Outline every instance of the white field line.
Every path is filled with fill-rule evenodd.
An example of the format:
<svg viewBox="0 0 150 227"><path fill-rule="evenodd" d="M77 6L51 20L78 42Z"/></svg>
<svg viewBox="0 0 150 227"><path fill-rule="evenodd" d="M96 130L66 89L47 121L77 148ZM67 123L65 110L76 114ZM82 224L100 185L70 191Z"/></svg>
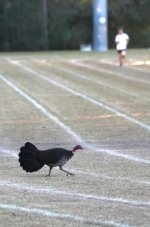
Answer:
<svg viewBox="0 0 150 227"><path fill-rule="evenodd" d="M129 116L124 113L123 113L116 109L107 105L104 103L96 100L86 95L69 88L66 86L57 82L56 81L42 75L41 75L35 71L26 66L23 65L19 63L15 64L19 66L23 69L44 80L56 86L73 94L74 95L79 96L85 100L90 102L95 105L100 106L102 108L107 110L108 111L113 113L129 122L133 123L145 129L150 132L150 125L148 125L140 121L135 119L135 118Z"/></svg>
<svg viewBox="0 0 150 227"><path fill-rule="evenodd" d="M76 60L70 60L70 64L71 63L75 65L81 66L82 67L91 69L95 70L99 72L101 72L112 75L123 78L127 80L130 80L136 82L134 81L146 84L150 84L150 82L148 81L147 81L140 79L134 78L127 76L124 75L120 73L114 72L110 70L106 69L102 69L102 68L87 64L86 64L82 62L82 63Z"/></svg>
<svg viewBox="0 0 150 227"><path fill-rule="evenodd" d="M11 188L19 190L23 190L35 193L44 193L58 194L64 196L64 195L73 197L79 199L85 200L92 199L98 201L103 201L113 203L119 203L128 205L133 206L140 206L150 207L150 201L131 200L130 200L119 197L115 197L101 196L90 194L79 193L63 191L59 191L59 190L46 187L43 188L39 187L38 189L37 185L35 188L32 184L32 186L24 185L19 183L5 182L0 182L0 187L4 187L6 191L6 188Z"/></svg>
<svg viewBox="0 0 150 227"><path fill-rule="evenodd" d="M137 71L150 74L150 71L140 68L136 67L137 68L133 68L133 66L127 66L125 67L134 71ZM136 65L135 64L135 66L136 66Z"/></svg>
<svg viewBox="0 0 150 227"><path fill-rule="evenodd" d="M81 79L89 81L93 83L98 84L104 87L109 88L118 92L118 91L125 94L129 96L138 97L136 98L140 99L147 101L150 101L150 99L146 97L144 97L129 91L126 91L126 90L115 87L103 82L93 79L90 78L82 74L82 75L71 70L65 68L61 66L62 67L58 66L57 67L56 69L61 71L69 73L71 75L73 75ZM43 62L42 60L42 63L51 67L50 64L45 61ZM39 63L40 62L41 62L40 60L33 58L32 59L32 60Z"/></svg>
<svg viewBox="0 0 150 227"><path fill-rule="evenodd" d="M65 130L65 132L72 136L75 139L80 143L83 144L83 147L88 147L86 148L91 149L99 152L106 153L110 155L112 155L126 159L132 161L141 163L150 164L150 161L148 160L142 159L132 156L123 154L116 151L115 150L101 149L93 145L90 145L86 143L85 142L80 136L73 131L70 127L66 125L55 116L54 116L46 109L39 103L24 92L14 84L4 77L5 76L0 75L0 79L2 80L13 89L27 100L30 102L38 109L50 119L52 120L58 125ZM47 77L46 80L47 78L49 82L49 80ZM57 84L55 81L54 84L56 83ZM71 90L68 88L67 88L67 89ZM62 86L64 85L59 85Z"/></svg>
<svg viewBox="0 0 150 227"><path fill-rule="evenodd" d="M128 96L132 96L142 100L149 101L150 101L150 99L139 95L129 91L126 91L126 90L115 87L103 82L93 79L89 78L86 76L82 74L82 75L71 70L67 69L63 67L57 66L57 68L56 69L61 71L69 73L71 76L71 74L75 76L84 80L87 80L93 83L101 85L104 87L114 90L118 92L118 91L127 95ZM47 64L48 66L48 63L44 63Z"/></svg>
<svg viewBox="0 0 150 227"><path fill-rule="evenodd" d="M0 148L0 153L4 154L8 154L6 155L16 158L18 158L18 155L13 151L8 150Z"/></svg>
<svg viewBox="0 0 150 227"><path fill-rule="evenodd" d="M133 65L127 66L129 65L125 65L124 68L130 69L134 71L139 71L144 72L150 74L150 71L146 70L142 68L134 68L134 66ZM105 59L101 60L97 60L96 57L94 60L101 63L108 64L106 65L118 66L118 64L116 64L111 61ZM41 60L41 59L42 58L38 59L34 57L28 56L28 60L29 59L36 61L39 61L44 64L49 64L46 62L50 59L45 59L45 58ZM69 63L69 61L71 62L74 61L72 62L76 61L79 61L79 60L72 59L68 61L63 59L59 56L56 56L52 59L54 60L67 62L66 61ZM92 59L90 58L83 58L85 59L81 59L80 58L80 63L81 61L82 60L82 62L86 60L87 61ZM8 57L3 58L8 61L11 59ZM15 62L20 62L16 59L12 60Z"/></svg>
<svg viewBox="0 0 150 227"><path fill-rule="evenodd" d="M98 174L95 173L82 171L83 170L72 169L73 172L78 173L85 175L89 175L88 176L100 178L109 180L113 181L111 180L122 181L126 181L132 183L140 184L140 185L144 184L145 185L149 185L150 187L150 181L138 180L125 177L114 177L106 175Z"/></svg>
<svg viewBox="0 0 150 227"><path fill-rule="evenodd" d="M116 151L115 150L103 149L101 147L101 149L97 147L94 145L87 145L86 147L89 149L97 151L102 153L106 153L110 155L119 157L132 161L141 163L150 164L150 161L148 160L142 159L135 156L129 155L124 154Z"/></svg>
<svg viewBox="0 0 150 227"><path fill-rule="evenodd" d="M24 212L29 214L34 215L45 217L61 219L73 222L75 222L83 224L98 225L98 226L102 225L120 227L133 227L126 224L118 223L114 221L110 220L102 220L93 218L86 218L79 216L73 215L68 213L64 213L54 212L44 209L33 208L17 206L16 204L0 204L0 208L2 209L11 210L19 212Z"/></svg>
<svg viewBox="0 0 150 227"><path fill-rule="evenodd" d="M100 178L109 180L113 181L111 180L122 181L126 181L131 183L135 183L141 185L150 185L150 182L149 181L141 180L134 179L123 177L113 177L106 175L98 174L94 173L81 170L77 169L73 169L71 168L73 172L78 173L92 177ZM13 157L18 159L18 156L16 152L15 151L11 151L4 149L0 148L0 153L8 154L11 157ZM70 170L69 168L68 171ZM66 169L67 171L67 168Z"/></svg>
<svg viewBox="0 0 150 227"><path fill-rule="evenodd" d="M150 74L150 71L137 67L139 68L136 67L139 65L133 65L135 66L131 65L127 66L129 65L125 65L124 67L128 69L130 69L134 71L138 71ZM114 67L114 63L110 61L106 60L102 59L104 60L99 60L100 63L103 63L109 65L113 65ZM137 68L134 68L135 67Z"/></svg>
<svg viewBox="0 0 150 227"><path fill-rule="evenodd" d="M74 132L73 132L71 128L67 126L62 122L55 116L53 115L45 108L39 103L27 94L20 89L14 84L4 77L5 76L0 75L0 79L3 81L12 88L23 97L31 103L45 115L51 120L53 121L62 128L70 135L79 142L82 143L83 143L83 140Z"/></svg>

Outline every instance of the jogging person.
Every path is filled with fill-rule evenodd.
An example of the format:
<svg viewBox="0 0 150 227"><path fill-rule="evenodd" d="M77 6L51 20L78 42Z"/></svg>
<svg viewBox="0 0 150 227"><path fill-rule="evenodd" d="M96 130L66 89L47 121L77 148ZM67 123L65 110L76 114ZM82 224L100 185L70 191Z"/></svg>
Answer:
<svg viewBox="0 0 150 227"><path fill-rule="evenodd" d="M129 37L128 34L124 33L123 28L119 28L118 31L118 33L115 38L116 48L118 52L119 58L119 65L122 66L123 64L123 59L125 58L127 47L129 41Z"/></svg>

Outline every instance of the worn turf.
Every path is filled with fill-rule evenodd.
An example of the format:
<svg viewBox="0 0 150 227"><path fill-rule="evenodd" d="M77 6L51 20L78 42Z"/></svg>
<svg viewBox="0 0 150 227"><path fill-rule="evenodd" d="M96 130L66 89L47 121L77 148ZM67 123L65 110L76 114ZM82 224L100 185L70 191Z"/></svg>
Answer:
<svg viewBox="0 0 150 227"><path fill-rule="evenodd" d="M0 104L1 108L0 117L0 193L1 197L0 208L0 221L2 227L17 226L70 226L139 226L150 227L150 144L149 140L150 130L150 50L129 50L123 67L118 67L117 55L113 50L106 53L82 52L59 52L25 53L0 53ZM50 178L44 177L48 172L48 166L39 171L31 174L23 171L19 165L18 158L19 149L27 141L34 143L40 150L55 147L62 147L70 149L77 144L83 145L84 150L77 152L65 167L76 175L74 176L67 176L58 169L54 169Z"/></svg>

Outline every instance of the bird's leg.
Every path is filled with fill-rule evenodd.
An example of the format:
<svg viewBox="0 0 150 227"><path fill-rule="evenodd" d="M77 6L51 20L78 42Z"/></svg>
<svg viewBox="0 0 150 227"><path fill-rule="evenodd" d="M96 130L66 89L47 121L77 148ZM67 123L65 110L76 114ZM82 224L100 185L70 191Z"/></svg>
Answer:
<svg viewBox="0 0 150 227"><path fill-rule="evenodd" d="M50 177L51 171L53 167L51 165L49 169L49 174L45 176L47 177Z"/></svg>
<svg viewBox="0 0 150 227"><path fill-rule="evenodd" d="M59 166L60 170L66 172L68 176L69 175L74 175L74 174L67 171L62 168L62 166Z"/></svg>

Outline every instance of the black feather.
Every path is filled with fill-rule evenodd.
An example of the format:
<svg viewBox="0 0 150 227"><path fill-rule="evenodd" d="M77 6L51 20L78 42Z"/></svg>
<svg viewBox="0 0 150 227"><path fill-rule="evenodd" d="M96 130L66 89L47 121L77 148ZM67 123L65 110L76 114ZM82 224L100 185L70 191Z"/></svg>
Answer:
<svg viewBox="0 0 150 227"><path fill-rule="evenodd" d="M72 174L62 168L62 167L73 155L76 149L82 149L82 147L78 145L75 147L74 147L72 151L61 148L54 148L43 151L38 150L32 143L27 142L24 146L20 148L19 158L20 166L27 172L32 172L37 171L43 167L44 165L48 165L50 167L49 176L52 168L58 166L60 167L60 169L68 174L72 175Z"/></svg>
<svg viewBox="0 0 150 227"><path fill-rule="evenodd" d="M27 142L24 147L21 147L20 150L21 152L19 154L19 158L20 166L27 172L32 172L37 171L43 167L44 165L44 163L39 162L37 159L38 149L32 144L28 142Z"/></svg>

